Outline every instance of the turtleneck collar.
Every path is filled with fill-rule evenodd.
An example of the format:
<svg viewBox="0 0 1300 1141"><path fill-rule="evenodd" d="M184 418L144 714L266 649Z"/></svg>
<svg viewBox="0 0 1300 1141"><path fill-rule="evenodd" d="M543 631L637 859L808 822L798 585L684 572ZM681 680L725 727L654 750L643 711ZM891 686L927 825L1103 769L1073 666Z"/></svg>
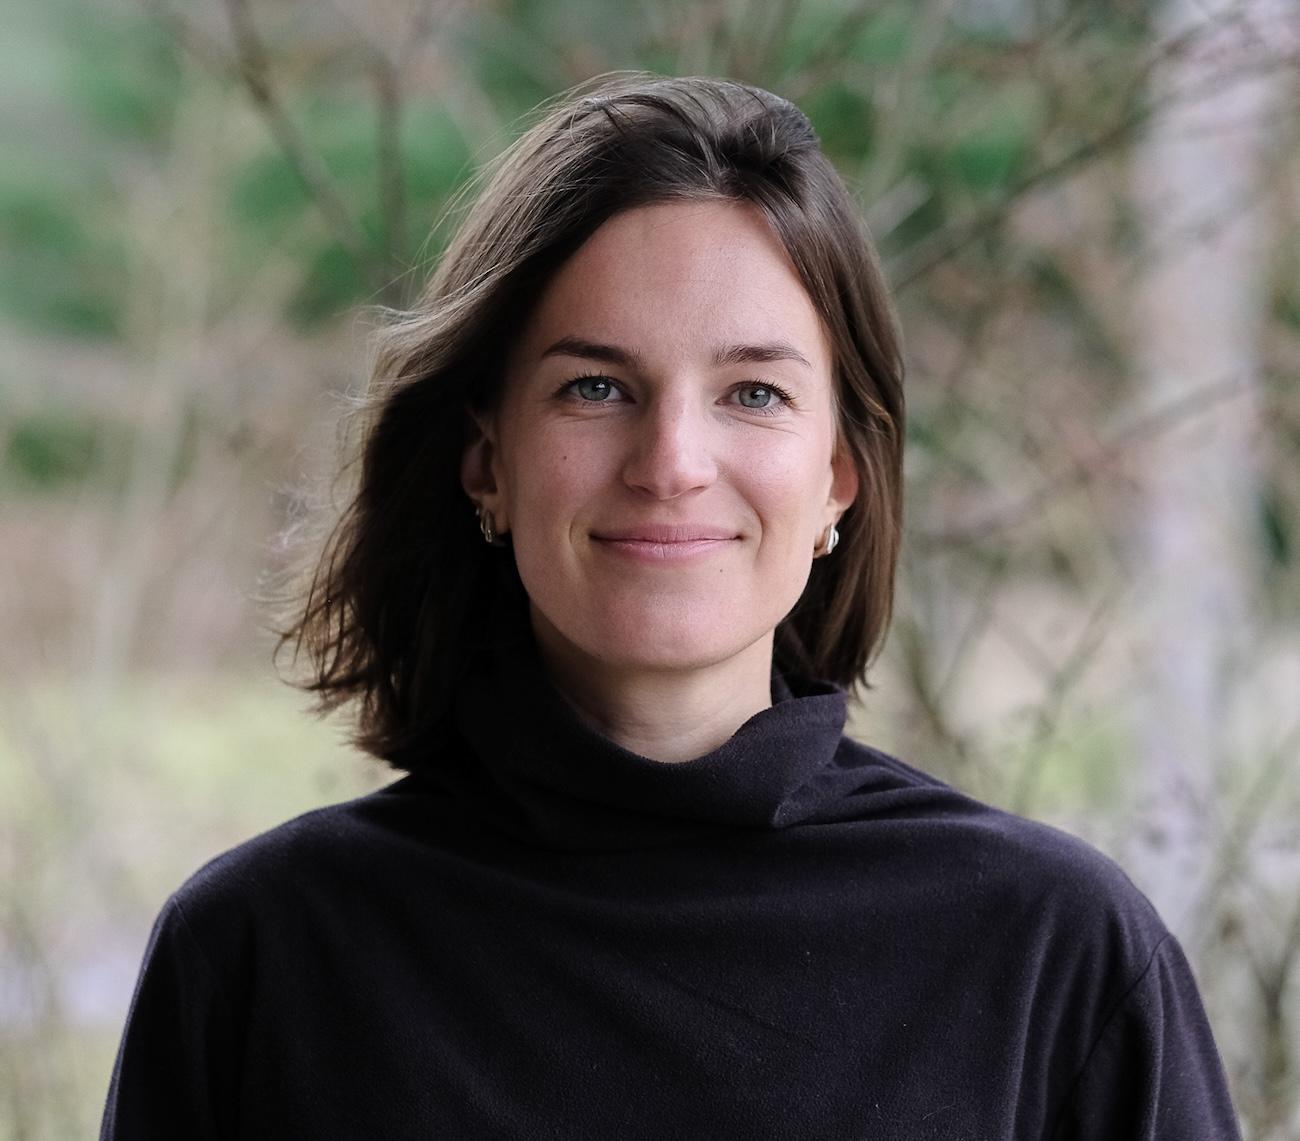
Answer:
<svg viewBox="0 0 1300 1141"><path fill-rule="evenodd" d="M777 830L805 820L842 791L831 772L846 720L846 694L834 684L772 676L772 705L749 718L723 745L693 760L668 763L645 758L620 746L585 723L549 680L523 606L498 607L487 644L460 684L454 706L454 725L469 747L463 756L436 761L429 776L455 793L468 813L527 842L560 849L624 848L670 845L719 827Z"/></svg>

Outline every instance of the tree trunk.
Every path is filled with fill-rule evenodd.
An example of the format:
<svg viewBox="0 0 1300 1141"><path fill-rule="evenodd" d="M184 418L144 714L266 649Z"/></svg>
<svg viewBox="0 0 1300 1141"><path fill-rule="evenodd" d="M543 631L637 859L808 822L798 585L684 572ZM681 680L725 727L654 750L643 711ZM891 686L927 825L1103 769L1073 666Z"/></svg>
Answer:
<svg viewBox="0 0 1300 1141"><path fill-rule="evenodd" d="M1145 247L1135 299L1135 363L1139 410L1178 409L1143 451L1133 533L1142 688L1135 698L1143 793L1132 868L1173 931L1188 943L1200 942L1220 808L1220 783L1236 747L1227 729L1235 677L1263 632L1252 628L1253 598L1258 580L1254 446L1259 424L1257 345L1264 317L1267 250L1261 190L1277 69L1267 74L1270 28L1289 6L1273 0L1165 0L1159 14L1161 43L1182 43L1152 75L1155 113L1135 155L1135 201Z"/></svg>

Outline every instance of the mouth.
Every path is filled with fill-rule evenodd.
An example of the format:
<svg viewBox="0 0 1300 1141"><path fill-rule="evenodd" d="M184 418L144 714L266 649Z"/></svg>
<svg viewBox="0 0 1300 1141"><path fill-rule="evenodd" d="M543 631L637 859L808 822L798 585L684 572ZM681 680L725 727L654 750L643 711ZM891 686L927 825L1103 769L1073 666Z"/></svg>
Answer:
<svg viewBox="0 0 1300 1141"><path fill-rule="evenodd" d="M740 541L741 536L732 531L710 526L686 525L656 525L614 529L601 532L592 532L591 537L596 546L611 553L643 562L656 563L688 561L719 553L729 549L732 544Z"/></svg>
<svg viewBox="0 0 1300 1141"><path fill-rule="evenodd" d="M591 537L599 541L654 543L664 545L668 544L735 540L740 537L734 530L710 525L688 524L644 524L631 527L615 528L592 532Z"/></svg>

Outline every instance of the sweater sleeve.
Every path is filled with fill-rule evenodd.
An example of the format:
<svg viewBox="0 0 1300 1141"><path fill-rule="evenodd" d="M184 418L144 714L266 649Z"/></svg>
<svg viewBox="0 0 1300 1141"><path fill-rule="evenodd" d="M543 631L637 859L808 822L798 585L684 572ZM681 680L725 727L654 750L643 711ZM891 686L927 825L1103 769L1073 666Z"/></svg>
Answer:
<svg viewBox="0 0 1300 1141"><path fill-rule="evenodd" d="M1146 968L1107 1019L1062 1110L1052 1137L1057 1141L1239 1141L1240 1134L1220 1059L1189 964L1175 938L1168 934L1159 942Z"/></svg>
<svg viewBox="0 0 1300 1141"><path fill-rule="evenodd" d="M101 1141L133 1141L145 1138L182 1137L200 1141L218 1141L234 1134L230 1118L237 1106L237 1043L228 1002L219 979L194 936L175 895L166 903L154 924L135 989L111 1079L100 1134Z"/></svg>

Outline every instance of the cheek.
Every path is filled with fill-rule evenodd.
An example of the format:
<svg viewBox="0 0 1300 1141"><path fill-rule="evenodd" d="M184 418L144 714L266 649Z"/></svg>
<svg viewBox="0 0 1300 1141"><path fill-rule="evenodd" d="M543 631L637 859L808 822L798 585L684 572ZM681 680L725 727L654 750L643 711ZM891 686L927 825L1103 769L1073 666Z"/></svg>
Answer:
<svg viewBox="0 0 1300 1141"><path fill-rule="evenodd" d="M815 465L804 450L791 448L785 451L770 451L760 460L756 459L747 469L743 486L748 488L747 495L763 526L764 542L773 556L801 556L820 525L822 511L829 494L831 475L828 461L824 469Z"/></svg>
<svg viewBox="0 0 1300 1141"><path fill-rule="evenodd" d="M594 497L604 475L599 450L589 446L583 446L559 433L538 432L521 439L511 451L504 482L512 529L523 536L554 535L559 530L566 530L569 523Z"/></svg>

